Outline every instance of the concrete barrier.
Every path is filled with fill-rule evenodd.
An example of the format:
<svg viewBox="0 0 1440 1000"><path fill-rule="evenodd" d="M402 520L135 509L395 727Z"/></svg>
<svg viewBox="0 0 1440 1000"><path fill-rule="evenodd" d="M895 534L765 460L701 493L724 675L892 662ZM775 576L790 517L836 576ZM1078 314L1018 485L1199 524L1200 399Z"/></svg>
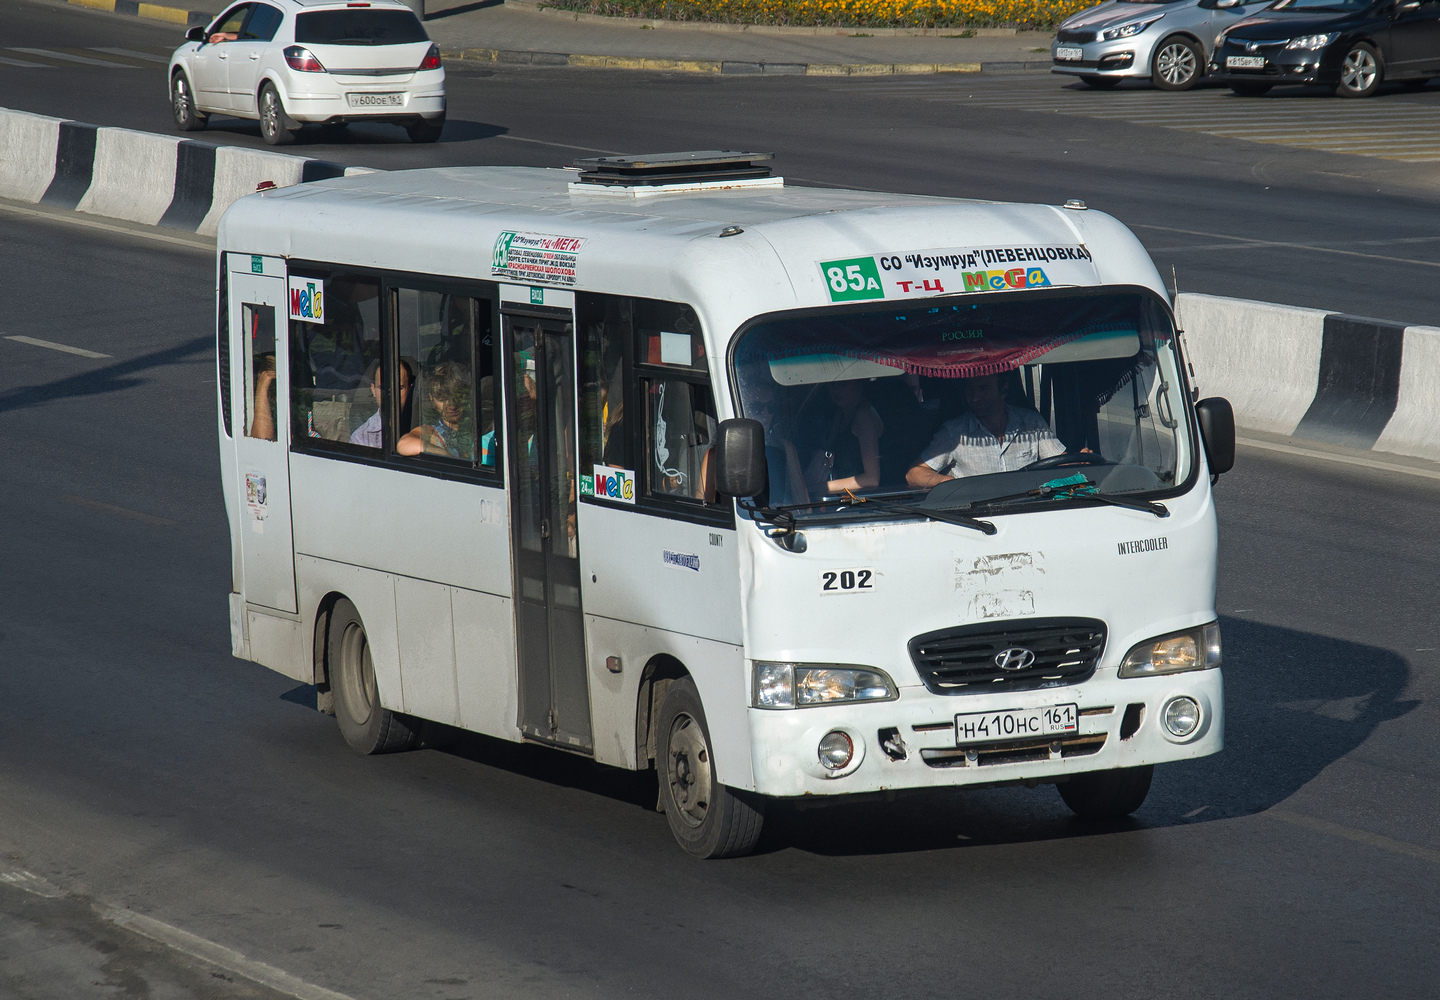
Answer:
<svg viewBox="0 0 1440 1000"><path fill-rule="evenodd" d="M1221 395L1232 401L1238 427L1347 446L1440 461L1440 329L1303 308L1184 292L1174 303L1201 395Z"/></svg>
<svg viewBox="0 0 1440 1000"><path fill-rule="evenodd" d="M0 108L0 197L213 236L220 216L230 204L268 182L278 187L369 170L312 159L117 128L105 128Z"/></svg>

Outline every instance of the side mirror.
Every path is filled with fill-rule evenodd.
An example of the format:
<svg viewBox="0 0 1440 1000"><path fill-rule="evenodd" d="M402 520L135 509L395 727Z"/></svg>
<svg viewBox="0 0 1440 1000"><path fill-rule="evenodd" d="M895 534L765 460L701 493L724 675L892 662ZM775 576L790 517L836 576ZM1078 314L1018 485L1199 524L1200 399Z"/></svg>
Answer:
<svg viewBox="0 0 1440 1000"><path fill-rule="evenodd" d="M192 26L186 32L185 37L187 41L199 42L203 43L206 39L205 26Z"/></svg>
<svg viewBox="0 0 1440 1000"><path fill-rule="evenodd" d="M1235 456L1235 426L1233 408L1227 399L1211 396L1196 403L1195 410L1210 472L1215 475L1223 474L1233 468Z"/></svg>
<svg viewBox="0 0 1440 1000"><path fill-rule="evenodd" d="M1419 0L1404 0L1396 4L1394 10L1397 15L1407 13L1419 9L1420 5Z"/></svg>
<svg viewBox="0 0 1440 1000"><path fill-rule="evenodd" d="M1231 9L1242 5L1243 0L1215 0L1214 7L1218 9Z"/></svg>
<svg viewBox="0 0 1440 1000"><path fill-rule="evenodd" d="M738 498L753 497L767 490L768 468L765 450L763 425L759 421L742 418L733 418L720 422L718 430L718 438L715 449L716 485L719 493Z"/></svg>

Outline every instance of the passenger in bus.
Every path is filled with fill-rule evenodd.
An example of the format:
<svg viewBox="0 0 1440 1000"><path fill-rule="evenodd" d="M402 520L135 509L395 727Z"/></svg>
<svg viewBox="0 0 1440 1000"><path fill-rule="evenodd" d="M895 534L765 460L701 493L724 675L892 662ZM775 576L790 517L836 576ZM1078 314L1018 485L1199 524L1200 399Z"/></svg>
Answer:
<svg viewBox="0 0 1440 1000"><path fill-rule="evenodd" d="M435 419L415 428L399 439L395 448L400 455L410 456L425 454L443 455L468 461L473 460L475 451L474 418L472 407L471 373L468 367L454 362L442 362L434 367L424 378L426 394Z"/></svg>
<svg viewBox="0 0 1440 1000"><path fill-rule="evenodd" d="M765 432L765 447L768 470L770 504L775 505L802 502L806 494L799 455L792 436L790 420L784 411L778 388L764 366L756 366L747 375L742 395L745 401L745 415L760 422Z"/></svg>
<svg viewBox="0 0 1440 1000"><path fill-rule="evenodd" d="M377 360L371 364L367 377L372 395L377 407L376 411L349 436L350 443L377 449L382 447L383 392L381 363ZM408 405L410 393L413 383L413 368L410 361L402 359L399 374L399 402L402 415Z"/></svg>
<svg viewBox="0 0 1440 1000"><path fill-rule="evenodd" d="M1064 454L1066 450L1046 421L1035 411L1007 403L1001 375L992 374L963 379L962 390L969 412L942 425L905 477L912 487L928 489L954 478L1019 470L1037 461Z"/></svg>
<svg viewBox="0 0 1440 1000"><path fill-rule="evenodd" d="M251 426L249 433L249 437L271 441L276 441L276 359L273 352L255 356L254 397Z"/></svg>
<svg viewBox="0 0 1440 1000"><path fill-rule="evenodd" d="M872 405L866 400L864 383L858 379L828 383L826 393L833 410L822 419L818 444L812 449L804 477L809 499L878 486L880 482L879 441L884 432L884 423Z"/></svg>

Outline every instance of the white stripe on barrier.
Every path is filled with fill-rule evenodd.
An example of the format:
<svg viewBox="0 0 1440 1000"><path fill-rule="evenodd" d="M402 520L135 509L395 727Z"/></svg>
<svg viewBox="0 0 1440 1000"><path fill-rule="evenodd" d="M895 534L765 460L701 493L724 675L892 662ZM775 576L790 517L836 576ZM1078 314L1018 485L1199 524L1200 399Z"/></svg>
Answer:
<svg viewBox="0 0 1440 1000"><path fill-rule="evenodd" d="M1398 400L1395 412L1374 445L1374 450L1440 461L1440 328L1417 326L1407 328L1404 333Z"/></svg>
<svg viewBox="0 0 1440 1000"><path fill-rule="evenodd" d="M176 167L176 147L181 139L118 128L100 128L97 133L92 183L76 207L77 211L100 216L153 225L163 216L173 197Z"/></svg>
<svg viewBox="0 0 1440 1000"><path fill-rule="evenodd" d="M288 155L230 146L217 148L212 208L196 231L203 235L214 235L221 215L237 199L255 193L258 185L264 181L271 181L278 187L286 187L301 183L305 159Z"/></svg>
<svg viewBox="0 0 1440 1000"><path fill-rule="evenodd" d="M53 179L60 120L6 109L0 109L0 197L28 203L38 203Z"/></svg>
<svg viewBox="0 0 1440 1000"><path fill-rule="evenodd" d="M1201 396L1223 396L1232 403L1238 425L1249 429L1291 435L1315 399L1326 311L1194 293L1182 293L1177 297L1176 308Z"/></svg>

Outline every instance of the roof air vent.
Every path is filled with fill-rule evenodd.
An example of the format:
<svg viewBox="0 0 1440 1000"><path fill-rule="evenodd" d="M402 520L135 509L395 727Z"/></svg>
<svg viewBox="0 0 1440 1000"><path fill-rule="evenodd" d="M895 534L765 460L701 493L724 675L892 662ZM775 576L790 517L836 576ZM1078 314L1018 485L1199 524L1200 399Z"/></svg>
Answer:
<svg viewBox="0 0 1440 1000"><path fill-rule="evenodd" d="M672 192L754 187L783 187L783 178L774 177L765 162L773 158L773 154L722 150L592 157L575 160L570 166L581 171L578 181L570 185L571 190L595 194L609 188L615 193L636 195Z"/></svg>

